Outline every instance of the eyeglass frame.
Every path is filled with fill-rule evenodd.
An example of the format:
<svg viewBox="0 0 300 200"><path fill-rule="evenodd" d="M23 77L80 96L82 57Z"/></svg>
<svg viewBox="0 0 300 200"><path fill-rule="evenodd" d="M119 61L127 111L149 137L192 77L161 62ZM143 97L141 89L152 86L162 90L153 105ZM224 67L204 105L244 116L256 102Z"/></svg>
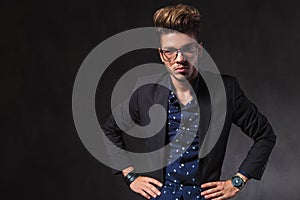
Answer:
<svg viewBox="0 0 300 200"><path fill-rule="evenodd" d="M199 47L195 49L195 52L193 52L196 56L196 52L199 51L199 48L201 45L197 43L191 43L187 44L180 48L169 47L170 49L172 48L173 50L172 51L176 52L176 54L174 58L172 59L167 60L166 58L167 56L165 54L166 51L171 51L169 50L164 50L161 48L159 48L159 52L163 55L161 56L164 62L172 62L176 60L178 56L179 52L181 52L182 56L186 57L186 51L185 53L182 49L188 46L193 45L195 45L192 47Z"/></svg>

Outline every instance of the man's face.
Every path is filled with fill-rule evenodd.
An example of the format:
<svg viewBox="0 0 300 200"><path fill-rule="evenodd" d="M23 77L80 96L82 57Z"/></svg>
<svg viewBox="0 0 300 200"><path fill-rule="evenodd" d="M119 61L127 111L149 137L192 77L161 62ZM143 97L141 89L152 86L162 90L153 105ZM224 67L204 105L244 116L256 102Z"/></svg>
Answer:
<svg viewBox="0 0 300 200"><path fill-rule="evenodd" d="M201 45L197 43L196 37L192 35L182 34L184 33L173 32L175 33L166 33L161 35L161 49L159 49L160 57L172 77L179 81L192 80L197 76L198 71L195 66L197 66L198 56L201 51Z"/></svg>

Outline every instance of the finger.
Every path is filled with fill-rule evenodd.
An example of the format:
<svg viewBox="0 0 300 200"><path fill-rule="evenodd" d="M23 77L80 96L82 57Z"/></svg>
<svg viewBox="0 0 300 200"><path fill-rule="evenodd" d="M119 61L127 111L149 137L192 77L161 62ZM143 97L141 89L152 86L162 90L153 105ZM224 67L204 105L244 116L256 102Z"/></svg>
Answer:
<svg viewBox="0 0 300 200"><path fill-rule="evenodd" d="M219 196L221 197L210 199L213 200L225 200L228 199L223 196Z"/></svg>
<svg viewBox="0 0 300 200"><path fill-rule="evenodd" d="M205 197L205 199L219 198L222 198L223 194L223 192L221 191L219 192L212 193L208 195L203 196Z"/></svg>
<svg viewBox="0 0 300 200"><path fill-rule="evenodd" d="M148 183L147 187L151 190L157 195L160 195L161 193L157 188L150 183Z"/></svg>
<svg viewBox="0 0 300 200"><path fill-rule="evenodd" d="M201 188L205 188L216 187L218 186L219 182L207 182L209 183L205 183L201 185Z"/></svg>
<svg viewBox="0 0 300 200"><path fill-rule="evenodd" d="M149 182L158 186L161 187L163 186L163 184L157 180L152 178L148 178L148 182Z"/></svg>
<svg viewBox="0 0 300 200"><path fill-rule="evenodd" d="M151 189L146 186L144 186L143 190L152 197L154 198L158 197L157 196Z"/></svg>
<svg viewBox="0 0 300 200"><path fill-rule="evenodd" d="M150 197L145 191L141 190L139 192L141 195L147 199L150 199Z"/></svg>
<svg viewBox="0 0 300 200"><path fill-rule="evenodd" d="M220 189L216 187L215 188L209 189L203 192L201 192L202 197L203 195L207 195L220 191Z"/></svg>

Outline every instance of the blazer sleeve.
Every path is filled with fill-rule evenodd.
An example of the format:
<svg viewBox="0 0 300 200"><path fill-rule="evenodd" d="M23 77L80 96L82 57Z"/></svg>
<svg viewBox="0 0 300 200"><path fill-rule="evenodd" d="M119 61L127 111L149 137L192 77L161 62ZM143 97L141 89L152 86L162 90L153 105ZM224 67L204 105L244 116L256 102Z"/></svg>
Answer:
<svg viewBox="0 0 300 200"><path fill-rule="evenodd" d="M233 114L233 123L240 127L243 132L253 139L254 142L249 151L246 157L242 163L239 169L244 172L251 177L255 179L260 180L262 176L266 166L267 161L274 146L276 141L276 136L270 124L264 115L258 111L257 107L246 97L244 93L241 89L235 77L234 79L233 100L234 113Z"/></svg>
<svg viewBox="0 0 300 200"><path fill-rule="evenodd" d="M133 166L133 164L127 151L126 145L124 140L124 136L125 132L134 126L134 124L138 123L139 119L138 111L137 106L137 91L133 93L130 99L122 103L115 108L115 113L117 113L119 119L121 119L119 123L122 123L121 126L124 129L121 129L114 119L116 118L112 115L108 118L102 127L105 137L111 142L106 142L105 145L107 152L108 158L112 167L113 174L118 174L124 169L128 167ZM125 108L129 106L129 109ZM128 110L129 112L125 111Z"/></svg>

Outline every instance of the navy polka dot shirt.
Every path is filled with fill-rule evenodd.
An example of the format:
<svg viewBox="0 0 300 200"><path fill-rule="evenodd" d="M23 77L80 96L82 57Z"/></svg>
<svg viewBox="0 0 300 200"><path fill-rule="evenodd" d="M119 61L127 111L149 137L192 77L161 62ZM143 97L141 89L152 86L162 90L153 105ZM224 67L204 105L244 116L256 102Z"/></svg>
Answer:
<svg viewBox="0 0 300 200"><path fill-rule="evenodd" d="M164 185L161 190L161 195L154 199L165 200L182 200L180 199L188 200L205 199L200 196L200 187L198 178L199 158L198 160L199 146L199 139L197 133L199 122L199 113L197 109L199 109L196 98L194 98L185 105L181 104L174 93L170 90L169 94L168 105L168 131L167 138L170 148L168 155L168 165L166 169Z"/></svg>

